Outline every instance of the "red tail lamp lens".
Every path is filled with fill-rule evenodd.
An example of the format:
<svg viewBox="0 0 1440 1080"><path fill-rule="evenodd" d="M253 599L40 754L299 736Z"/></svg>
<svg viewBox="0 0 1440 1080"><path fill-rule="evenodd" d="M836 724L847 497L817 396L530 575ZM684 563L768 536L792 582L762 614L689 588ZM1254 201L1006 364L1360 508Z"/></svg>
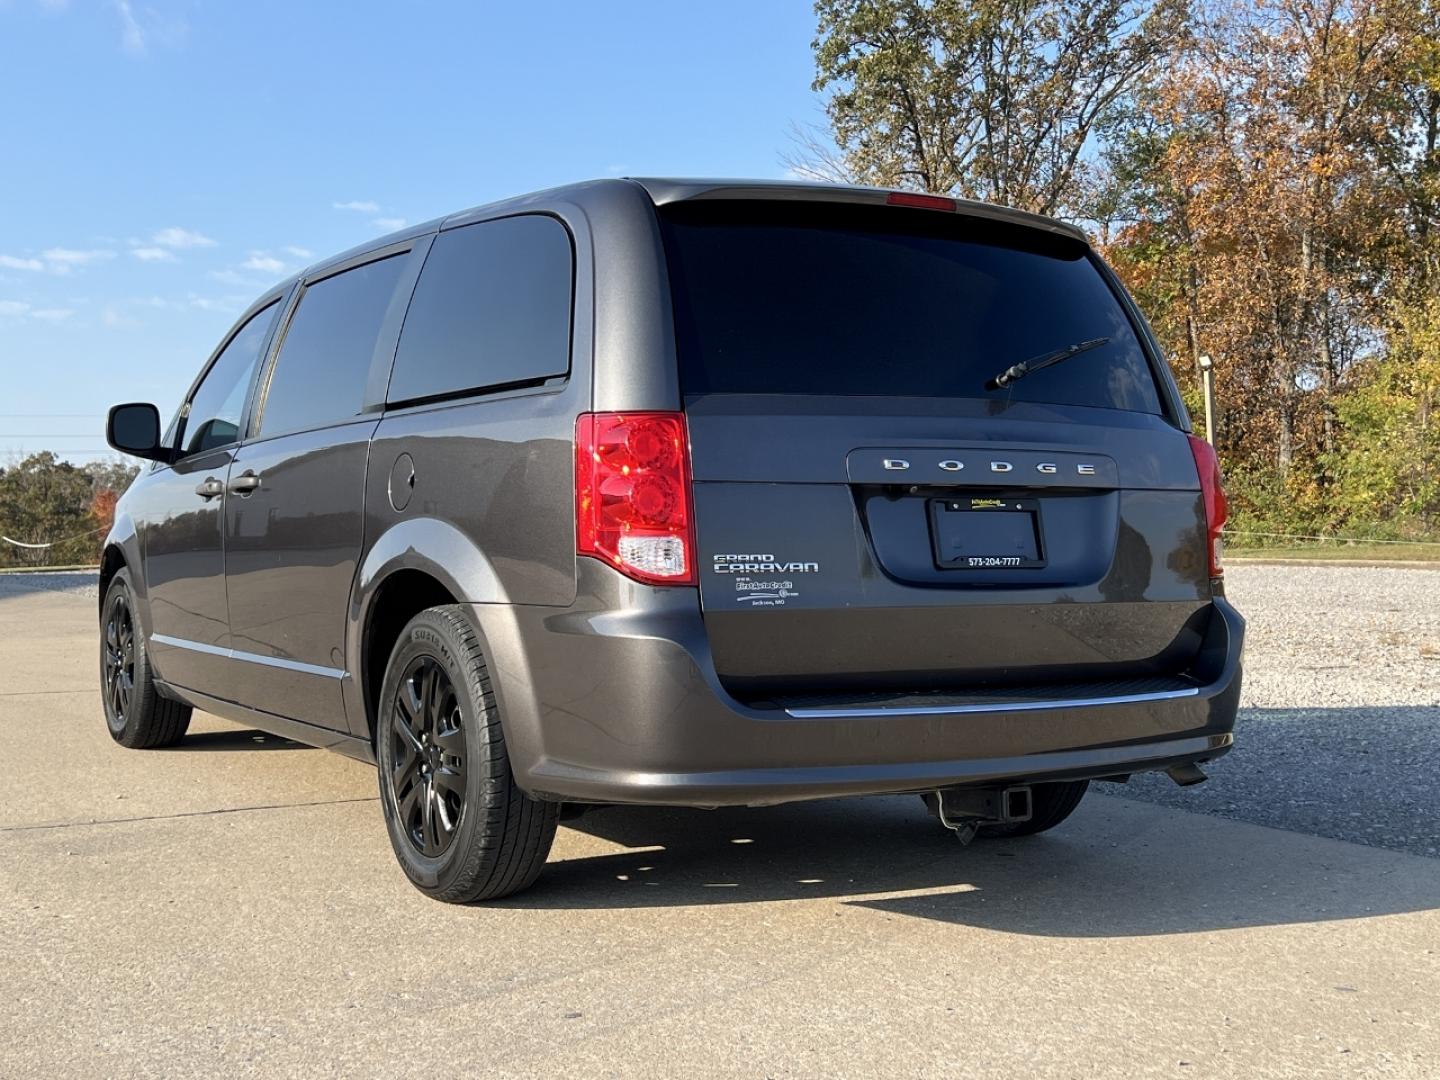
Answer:
<svg viewBox="0 0 1440 1080"><path fill-rule="evenodd" d="M605 560L630 578L650 584L695 584L694 552L687 431L684 415L678 412L583 413L576 422L576 461L577 553Z"/></svg>
<svg viewBox="0 0 1440 1080"><path fill-rule="evenodd" d="M1207 525L1207 545L1210 577L1215 578L1223 576L1223 547L1222 530L1228 518L1228 505L1223 486L1222 475L1217 454L1209 442L1191 434L1189 439L1200 482Z"/></svg>

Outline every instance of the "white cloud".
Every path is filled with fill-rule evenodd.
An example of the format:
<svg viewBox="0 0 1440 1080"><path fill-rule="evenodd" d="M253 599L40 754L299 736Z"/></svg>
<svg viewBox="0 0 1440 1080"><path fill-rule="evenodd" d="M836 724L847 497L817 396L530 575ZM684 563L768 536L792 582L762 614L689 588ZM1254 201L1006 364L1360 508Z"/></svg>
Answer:
<svg viewBox="0 0 1440 1080"><path fill-rule="evenodd" d="M224 284L239 286L258 287L263 286L267 282L243 274L233 269L224 269L209 272L208 276L213 279Z"/></svg>
<svg viewBox="0 0 1440 1080"><path fill-rule="evenodd" d="M312 258L314 253L310 250L299 246L288 246L284 248L287 253L297 258L305 259Z"/></svg>
<svg viewBox="0 0 1440 1080"><path fill-rule="evenodd" d="M243 296L228 296L216 298L204 297L191 293L188 297L188 305L193 308L204 311L237 312L243 309L248 302L248 298Z"/></svg>
<svg viewBox="0 0 1440 1080"><path fill-rule="evenodd" d="M176 261L176 257L173 252L167 249L158 247L140 247L132 250L131 254L139 260L148 262L165 261Z"/></svg>
<svg viewBox="0 0 1440 1080"><path fill-rule="evenodd" d="M0 302L0 318L28 318L47 322L56 323L66 320L75 313L73 308L35 308L30 303L22 301L5 300Z"/></svg>
<svg viewBox="0 0 1440 1080"><path fill-rule="evenodd" d="M121 24L121 42L123 50L134 55L143 55L147 52L146 36L134 14L130 3L126 0L116 0L115 7L119 15Z"/></svg>
<svg viewBox="0 0 1440 1080"><path fill-rule="evenodd" d="M284 272L287 264L265 252L257 251L252 251L247 259L241 264L241 268L267 274L280 274Z"/></svg>
<svg viewBox="0 0 1440 1080"><path fill-rule="evenodd" d="M111 259L115 256L114 250L102 249L80 250L57 247L45 250L42 254L47 269L52 273L65 274L78 267L83 267L95 262Z"/></svg>
<svg viewBox="0 0 1440 1080"><path fill-rule="evenodd" d="M173 249L181 249L199 247L212 247L216 245L216 241L209 237L197 232L178 227L170 227L159 230L151 237L151 244Z"/></svg>
<svg viewBox="0 0 1440 1080"><path fill-rule="evenodd" d="M73 249L61 247L53 247L41 252L39 257L23 257L0 254L0 268L32 272L47 271L52 274L65 275L76 269L96 262L115 258L116 251L108 249Z"/></svg>
<svg viewBox="0 0 1440 1080"><path fill-rule="evenodd" d="M339 210L347 210L368 213L378 213L380 209L379 205L373 201L365 200L353 200L344 202L337 201L332 203L333 208Z"/></svg>
<svg viewBox="0 0 1440 1080"><path fill-rule="evenodd" d="M129 0L112 0L111 5L118 15L121 34L120 44L124 51L137 58L149 55L152 46L164 49L182 48L188 34L188 25L183 17L165 14L149 4L137 6Z"/></svg>
<svg viewBox="0 0 1440 1080"><path fill-rule="evenodd" d="M102 324L108 328L134 327L141 325L139 320L130 315L115 305L108 305L102 310L101 317Z"/></svg>
<svg viewBox="0 0 1440 1080"><path fill-rule="evenodd" d="M389 231L400 229L406 225L406 219L402 217L380 217L373 219L372 223L376 226L384 230Z"/></svg>

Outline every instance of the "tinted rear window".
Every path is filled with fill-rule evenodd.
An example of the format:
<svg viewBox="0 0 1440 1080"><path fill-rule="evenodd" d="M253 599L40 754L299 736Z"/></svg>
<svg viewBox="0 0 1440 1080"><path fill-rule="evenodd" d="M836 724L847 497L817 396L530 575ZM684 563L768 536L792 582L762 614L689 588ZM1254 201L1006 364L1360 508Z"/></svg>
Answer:
<svg viewBox="0 0 1440 1080"><path fill-rule="evenodd" d="M573 263L568 231L555 218L526 215L480 223L440 233L431 248L406 315L387 396L390 402L407 401L536 381L568 372Z"/></svg>
<svg viewBox="0 0 1440 1080"><path fill-rule="evenodd" d="M662 212L675 312L682 388L687 395L711 393L995 398L1161 412L1154 375L1128 316L1080 242L970 217L891 208L719 202L677 205ZM1111 342L994 391L984 389L985 380L1020 361L1100 336Z"/></svg>

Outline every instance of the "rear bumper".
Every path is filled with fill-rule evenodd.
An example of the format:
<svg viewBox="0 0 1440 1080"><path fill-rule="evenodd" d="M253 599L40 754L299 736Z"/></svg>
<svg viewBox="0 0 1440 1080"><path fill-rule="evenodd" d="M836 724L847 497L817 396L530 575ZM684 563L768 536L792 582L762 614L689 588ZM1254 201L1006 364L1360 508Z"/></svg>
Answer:
<svg viewBox="0 0 1440 1080"><path fill-rule="evenodd" d="M1063 697L1043 702L897 707L842 706L754 708L728 695L715 675L694 590L649 588L632 583L597 563L584 559L579 601L570 609L475 605L472 609L485 637L515 774L521 786L538 797L564 801L704 806L772 804L833 796L924 791L951 785L1089 778L1155 770L1213 759L1229 751L1240 692L1244 621L1222 598L1216 598L1194 685L1181 692Z"/></svg>

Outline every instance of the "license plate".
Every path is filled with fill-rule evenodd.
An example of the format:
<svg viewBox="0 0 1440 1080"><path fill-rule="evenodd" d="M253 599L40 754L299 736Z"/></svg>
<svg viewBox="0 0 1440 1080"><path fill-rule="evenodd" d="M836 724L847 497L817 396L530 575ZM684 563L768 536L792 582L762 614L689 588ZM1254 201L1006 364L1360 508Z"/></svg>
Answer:
<svg viewBox="0 0 1440 1080"><path fill-rule="evenodd" d="M1038 508L1037 500L979 497L932 499L930 510L935 561L938 567L948 569L1020 569L1045 567Z"/></svg>

